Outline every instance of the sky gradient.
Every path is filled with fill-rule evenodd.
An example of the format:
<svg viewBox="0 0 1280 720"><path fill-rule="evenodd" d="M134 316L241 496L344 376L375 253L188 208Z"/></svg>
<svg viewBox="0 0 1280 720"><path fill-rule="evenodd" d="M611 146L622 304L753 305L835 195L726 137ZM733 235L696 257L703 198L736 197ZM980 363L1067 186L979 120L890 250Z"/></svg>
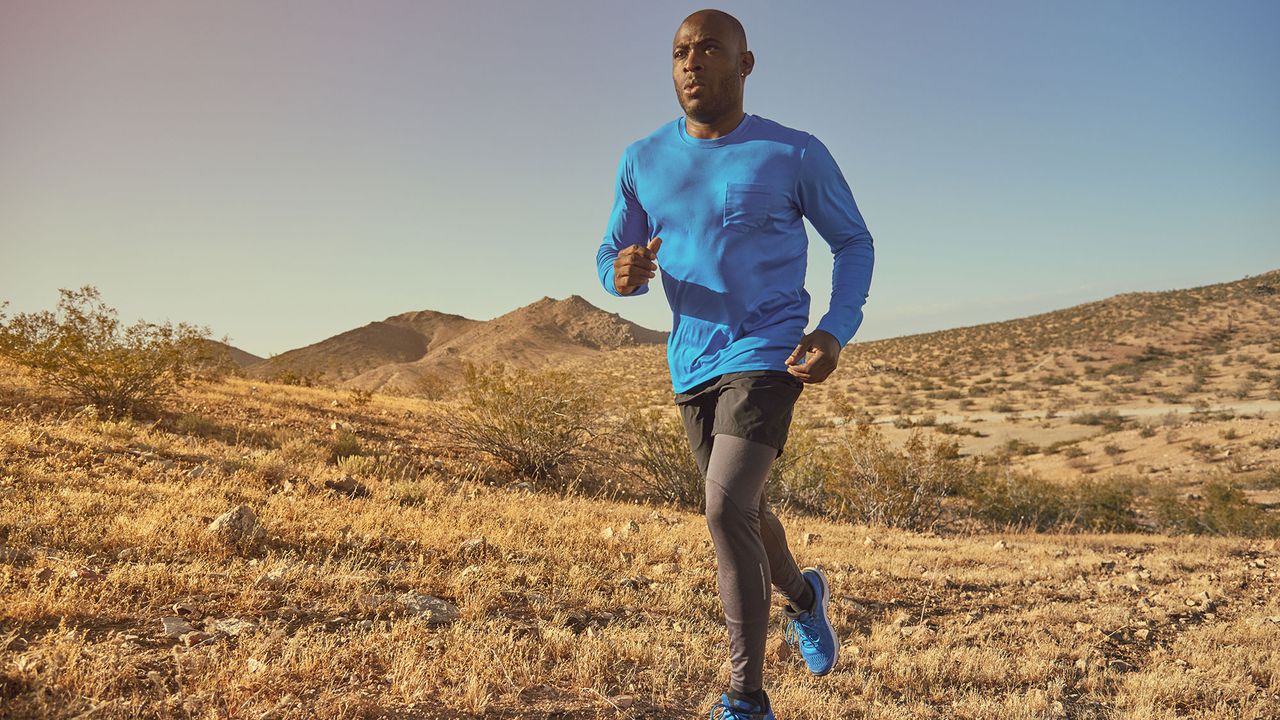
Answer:
<svg viewBox="0 0 1280 720"><path fill-rule="evenodd" d="M670 310L659 287L639 298L613 298L600 287L593 262L610 210L614 172L625 145L681 115L670 76L670 41L681 18L704 5L679 2L58 2L0 0L0 296L14 312L51 308L59 288L94 284L125 319L192 321L260 356L282 352L400 312L427 308L486 320L539 299L576 294L650 328L670 330ZM1022 316L1131 291L1186 287L1230 280L1280 267L1280 2L1084 2L1014 2L728 2L718 6L742 19L758 63L745 88L745 110L818 135L840 164L876 242L876 271L856 342ZM831 251L810 227L811 329L825 310L830 288Z"/></svg>

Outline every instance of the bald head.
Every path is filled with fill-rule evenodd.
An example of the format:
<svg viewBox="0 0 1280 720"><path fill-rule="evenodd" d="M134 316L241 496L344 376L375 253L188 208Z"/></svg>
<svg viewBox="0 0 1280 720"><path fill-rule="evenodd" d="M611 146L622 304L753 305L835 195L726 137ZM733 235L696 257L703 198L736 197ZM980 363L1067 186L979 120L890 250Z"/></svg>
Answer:
<svg viewBox="0 0 1280 720"><path fill-rule="evenodd" d="M745 29L737 18L723 11L716 9L704 9L695 12L688 16L681 24L677 31L677 37L686 26L693 24L705 32L719 36L725 43L734 43L739 53L748 49Z"/></svg>

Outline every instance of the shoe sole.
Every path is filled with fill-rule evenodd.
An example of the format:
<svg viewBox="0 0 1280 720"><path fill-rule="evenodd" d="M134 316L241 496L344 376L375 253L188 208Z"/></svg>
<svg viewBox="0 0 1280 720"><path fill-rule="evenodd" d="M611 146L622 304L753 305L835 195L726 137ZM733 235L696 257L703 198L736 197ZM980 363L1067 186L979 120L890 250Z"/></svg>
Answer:
<svg viewBox="0 0 1280 720"><path fill-rule="evenodd" d="M821 604L824 623L831 631L834 648L831 666L822 672L809 671L816 676L823 676L830 673L836 666L838 662L840 646L840 639L830 621L828 609L830 594L829 584L824 572L819 567L806 568L804 572L812 571L821 581Z"/></svg>

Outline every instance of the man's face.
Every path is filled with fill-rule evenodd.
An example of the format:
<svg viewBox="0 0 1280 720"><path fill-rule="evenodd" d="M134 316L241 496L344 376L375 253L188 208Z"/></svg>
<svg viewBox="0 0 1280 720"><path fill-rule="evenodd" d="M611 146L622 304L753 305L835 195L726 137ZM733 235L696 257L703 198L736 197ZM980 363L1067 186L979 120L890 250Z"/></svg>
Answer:
<svg viewBox="0 0 1280 720"><path fill-rule="evenodd" d="M679 103L688 117L700 122L709 123L741 105L743 75L749 68L744 67L742 49L733 32L715 17L705 18L694 16L681 25L673 42L672 58L673 78Z"/></svg>

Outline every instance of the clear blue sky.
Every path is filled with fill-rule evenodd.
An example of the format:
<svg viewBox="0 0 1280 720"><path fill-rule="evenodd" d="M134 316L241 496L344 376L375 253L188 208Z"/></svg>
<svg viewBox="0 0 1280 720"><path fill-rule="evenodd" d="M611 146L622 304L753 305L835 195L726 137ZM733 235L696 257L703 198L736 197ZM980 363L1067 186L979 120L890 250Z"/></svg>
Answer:
<svg viewBox="0 0 1280 720"><path fill-rule="evenodd" d="M606 295L595 277L594 258L609 213L615 167L624 145L680 115L670 77L669 42L682 17L703 5L680 2L60 2L0 0L0 296L16 311L53 307L59 288L94 283L126 319L196 321L258 355L279 352L403 311L429 308L486 320L538 299L576 294L649 327L670 329L670 311L661 292L623 300ZM746 87L746 110L821 137L841 165L876 241L877 265L859 341L1015 317L1135 290L1167 289L1236 279L1280 266L1280 3L1267 1L1165 2L729 2L719 6L742 19L758 64ZM808 288L815 325L829 296L830 251L812 228Z"/></svg>

